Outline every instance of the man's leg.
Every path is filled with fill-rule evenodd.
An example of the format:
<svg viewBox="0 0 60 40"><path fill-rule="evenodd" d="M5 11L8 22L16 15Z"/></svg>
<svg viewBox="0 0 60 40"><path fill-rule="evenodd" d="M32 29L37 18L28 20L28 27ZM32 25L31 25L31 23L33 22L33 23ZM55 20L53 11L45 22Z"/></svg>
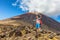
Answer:
<svg viewBox="0 0 60 40"><path fill-rule="evenodd" d="M39 33L41 29L41 25L39 24L38 24L38 29Z"/></svg>
<svg viewBox="0 0 60 40"><path fill-rule="evenodd" d="M34 37L38 38L38 24L36 22L36 36Z"/></svg>
<svg viewBox="0 0 60 40"><path fill-rule="evenodd" d="M39 29L37 27L36 32L36 36L34 37L38 38L38 31Z"/></svg>

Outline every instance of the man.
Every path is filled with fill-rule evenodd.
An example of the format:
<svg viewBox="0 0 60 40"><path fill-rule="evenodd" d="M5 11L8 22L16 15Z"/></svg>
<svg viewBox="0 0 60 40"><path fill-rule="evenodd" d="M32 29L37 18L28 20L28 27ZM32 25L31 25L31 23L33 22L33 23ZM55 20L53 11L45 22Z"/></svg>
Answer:
<svg viewBox="0 0 60 40"><path fill-rule="evenodd" d="M42 17L39 18L37 14L36 19L36 26L35 24L37 31L37 32L41 30L40 18Z"/></svg>
<svg viewBox="0 0 60 40"><path fill-rule="evenodd" d="M36 33L36 37L38 37L38 32L41 31L42 19L41 21L42 17L41 14L39 18L38 15L36 15L36 19L33 21L35 21Z"/></svg>

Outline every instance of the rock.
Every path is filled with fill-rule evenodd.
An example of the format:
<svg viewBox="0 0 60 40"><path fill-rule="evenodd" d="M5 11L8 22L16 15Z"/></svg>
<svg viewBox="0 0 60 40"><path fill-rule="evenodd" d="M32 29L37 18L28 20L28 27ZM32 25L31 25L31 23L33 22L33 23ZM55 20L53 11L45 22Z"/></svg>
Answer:
<svg viewBox="0 0 60 40"><path fill-rule="evenodd" d="M41 31L40 32L40 33L45 34L48 32L44 30L43 30Z"/></svg>
<svg viewBox="0 0 60 40"><path fill-rule="evenodd" d="M31 33L31 31L25 30L26 32L26 34Z"/></svg>
<svg viewBox="0 0 60 40"><path fill-rule="evenodd" d="M47 32L49 34L52 32L49 32L51 31Z"/></svg>
<svg viewBox="0 0 60 40"><path fill-rule="evenodd" d="M15 34L16 38L18 36L20 36L21 38L22 34L20 31L16 31Z"/></svg>
<svg viewBox="0 0 60 40"><path fill-rule="evenodd" d="M54 35L56 34L52 33L48 36L50 39L54 39L52 38L56 36Z"/></svg>
<svg viewBox="0 0 60 40"><path fill-rule="evenodd" d="M55 34L58 36L60 36L60 33Z"/></svg>
<svg viewBox="0 0 60 40"><path fill-rule="evenodd" d="M9 34L9 37L13 36L13 35L15 31L11 31Z"/></svg>
<svg viewBox="0 0 60 40"><path fill-rule="evenodd" d="M0 38L2 38L6 37L6 35L0 35Z"/></svg>

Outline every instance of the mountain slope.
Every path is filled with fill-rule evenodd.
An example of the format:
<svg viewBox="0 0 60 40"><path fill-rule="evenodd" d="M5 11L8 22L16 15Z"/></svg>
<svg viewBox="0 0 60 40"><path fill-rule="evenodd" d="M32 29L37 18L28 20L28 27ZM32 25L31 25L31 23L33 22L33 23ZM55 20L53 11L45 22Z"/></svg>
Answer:
<svg viewBox="0 0 60 40"><path fill-rule="evenodd" d="M34 26L35 24L33 20L34 20L36 15L31 13L27 13L25 14L16 16L12 18L10 18L2 21L5 25L6 21L8 25L9 24L19 24L26 25L24 24L28 25L29 24ZM59 23L51 18L42 14L41 13L42 17L42 21L45 26L46 24L46 27L41 26L43 27L42 28L50 30L54 32L60 32L60 23ZM3 22L4 21L5 21L5 23ZM9 23L9 21L10 21L10 22ZM11 23L11 21L12 21L12 22ZM21 23L20 24L20 22L21 22ZM22 24L22 22L23 22L23 23Z"/></svg>

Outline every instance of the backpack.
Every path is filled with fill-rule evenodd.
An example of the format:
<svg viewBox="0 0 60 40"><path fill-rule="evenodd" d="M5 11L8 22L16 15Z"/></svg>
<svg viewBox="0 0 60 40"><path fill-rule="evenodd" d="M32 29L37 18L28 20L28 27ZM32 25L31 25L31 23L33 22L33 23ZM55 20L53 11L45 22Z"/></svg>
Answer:
<svg viewBox="0 0 60 40"><path fill-rule="evenodd" d="M42 26L42 20L40 18L40 23Z"/></svg>

